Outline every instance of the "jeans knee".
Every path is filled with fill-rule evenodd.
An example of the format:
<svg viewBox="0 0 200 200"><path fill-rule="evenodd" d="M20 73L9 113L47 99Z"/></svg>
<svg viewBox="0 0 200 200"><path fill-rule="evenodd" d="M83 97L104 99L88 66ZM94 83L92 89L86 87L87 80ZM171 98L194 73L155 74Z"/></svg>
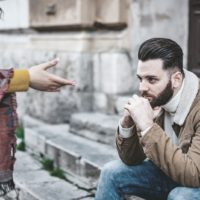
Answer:
<svg viewBox="0 0 200 200"><path fill-rule="evenodd" d="M168 193L168 197L167 200L183 200L180 195L180 192L178 188L173 188L175 189L171 190L169 194Z"/></svg>
<svg viewBox="0 0 200 200"><path fill-rule="evenodd" d="M123 167L122 168L123 164L121 161L117 160L114 161L112 161L108 163L102 168L101 173L101 177L100 175L101 179L103 179L116 180L120 174Z"/></svg>
<svg viewBox="0 0 200 200"><path fill-rule="evenodd" d="M200 189L194 188L181 187L177 187L175 188L171 191L170 192L168 196L167 200L198 200L200 195Z"/></svg>
<svg viewBox="0 0 200 200"><path fill-rule="evenodd" d="M110 176L112 176L115 172L114 168L116 167L116 162L114 161L112 161L110 162L105 165L104 166L101 171L101 176L105 177L110 178Z"/></svg>

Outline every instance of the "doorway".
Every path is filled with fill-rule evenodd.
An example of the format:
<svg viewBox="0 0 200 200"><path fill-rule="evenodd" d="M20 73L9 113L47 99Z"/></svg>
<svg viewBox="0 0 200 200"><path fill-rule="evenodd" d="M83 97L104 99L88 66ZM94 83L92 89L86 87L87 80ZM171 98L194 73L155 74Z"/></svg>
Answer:
<svg viewBox="0 0 200 200"><path fill-rule="evenodd" d="M189 7L189 39L188 58L188 69L192 71L200 77L200 1L198 0L190 0Z"/></svg>

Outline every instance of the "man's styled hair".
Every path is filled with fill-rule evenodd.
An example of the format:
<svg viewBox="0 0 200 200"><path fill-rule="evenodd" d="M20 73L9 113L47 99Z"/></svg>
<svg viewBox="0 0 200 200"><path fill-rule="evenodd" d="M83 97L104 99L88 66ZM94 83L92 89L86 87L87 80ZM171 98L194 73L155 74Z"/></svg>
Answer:
<svg viewBox="0 0 200 200"><path fill-rule="evenodd" d="M138 52L138 59L142 61L146 61L152 59L159 59L163 60L163 69L167 70L168 69L178 69L184 76L183 65L183 53L181 47L174 41L170 39L164 38L154 38L147 40L141 44L141 45Z"/></svg>

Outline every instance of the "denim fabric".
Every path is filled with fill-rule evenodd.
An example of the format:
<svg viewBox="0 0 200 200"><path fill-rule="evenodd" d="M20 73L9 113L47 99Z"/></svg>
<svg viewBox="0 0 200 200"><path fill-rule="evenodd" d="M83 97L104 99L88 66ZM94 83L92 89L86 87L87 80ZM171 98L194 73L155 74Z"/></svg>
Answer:
<svg viewBox="0 0 200 200"><path fill-rule="evenodd" d="M123 200L125 199L124 195L126 194L138 196L148 200L197 200L199 195L199 200L200 200L200 189L189 188L181 187L177 187L181 185L176 183L170 178L166 175L156 166L150 161L145 161L141 164L133 166L128 166L121 162L122 161L116 160L118 161L113 161L105 165L101 173L97 190L95 200ZM183 195L184 197L181 195L187 193L187 195Z"/></svg>
<svg viewBox="0 0 200 200"><path fill-rule="evenodd" d="M200 188L196 188L182 187L177 187L175 188L171 191L170 192L168 196L168 199L166 200L200 200Z"/></svg>

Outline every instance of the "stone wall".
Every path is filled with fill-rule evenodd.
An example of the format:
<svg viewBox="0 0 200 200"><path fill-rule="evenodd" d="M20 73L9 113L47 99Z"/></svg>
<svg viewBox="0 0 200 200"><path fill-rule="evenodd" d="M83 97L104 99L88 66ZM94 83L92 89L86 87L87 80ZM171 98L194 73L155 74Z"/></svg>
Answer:
<svg viewBox="0 0 200 200"><path fill-rule="evenodd" d="M70 114L79 111L91 111L92 109L93 90L92 77L92 56L88 53L68 53L52 51L44 51L22 50L16 49L16 52L10 49L5 51L1 51L0 66L14 66L16 69L19 66L23 68L41 63L59 56L60 60L58 66L50 70L52 72L63 77L66 77L73 80L76 80L77 84L76 88L70 87L62 89L62 91L58 93L45 93L37 91L31 89L26 93L18 93L18 102L19 110L22 114L27 113L36 118L53 123L60 123L69 121Z"/></svg>
<svg viewBox="0 0 200 200"><path fill-rule="evenodd" d="M26 93L18 93L18 110L21 115L25 113L42 120L52 123L59 123L68 122L72 113L77 112L102 112L111 114L118 113L125 99L137 90L138 82L135 76L137 61L137 51L140 44L146 39L153 37L168 37L177 41L183 48L185 55L184 60L186 64L187 55L188 21L188 0L184 1L180 0L175 1L171 0L162 2L158 0L103 0L94 1L97 3L90 8L95 10L92 17L89 29L79 24L77 29L66 23L62 30L58 29L54 25L50 24L48 29L42 32L38 31L37 23L29 20L26 18L34 17L34 13L25 12L28 6L23 1L17 0L12 0L18 4L12 4L12 10L15 14L19 12L19 9L23 10L24 16L20 25L16 26L17 21L6 21L7 13L11 17L9 10L10 6L9 1L4 2L5 19L0 22L0 29L4 31L0 35L0 65L4 67L29 67L56 57L60 57L60 64L52 71L57 74L77 81L77 87L73 89L69 87L56 94L46 93L30 90ZM83 5L81 0L77 0L76 4L79 8L86 9ZM5 23L9 23L9 27L6 27ZM83 12L85 16L88 12Z"/></svg>
<svg viewBox="0 0 200 200"><path fill-rule="evenodd" d="M189 0L183 0L185 1L179 0L174 1L172 0L165 1L155 0L132 0L131 7L131 30L133 61L137 61L136 57L139 46L143 41L152 37L166 37L176 41L183 49L184 55L184 62L186 68L187 60L188 40L188 36L189 4Z"/></svg>

